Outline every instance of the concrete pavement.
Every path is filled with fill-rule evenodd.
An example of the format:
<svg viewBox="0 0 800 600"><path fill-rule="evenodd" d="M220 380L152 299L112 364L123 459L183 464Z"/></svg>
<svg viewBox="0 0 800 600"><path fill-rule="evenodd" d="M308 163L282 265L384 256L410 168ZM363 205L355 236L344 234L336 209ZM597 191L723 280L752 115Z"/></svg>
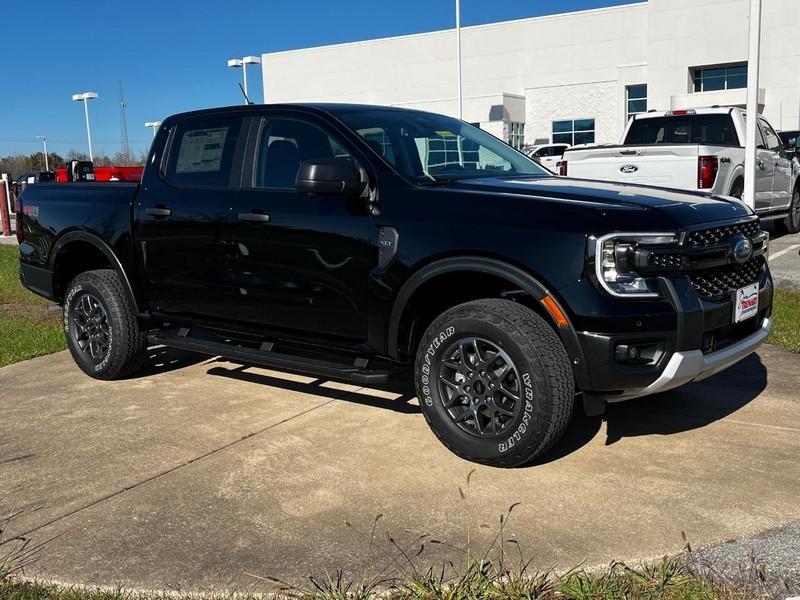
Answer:
<svg viewBox="0 0 800 600"><path fill-rule="evenodd" d="M371 390L236 365L163 349L153 351L150 369L138 379L108 383L88 379L64 352L0 369L0 515L21 509L9 533L26 533L38 541L52 538L36 568L28 574L70 582L160 588L209 589L260 584L251 574L298 581L306 575L341 568L358 575L368 565L384 567L393 549L384 536L387 530L404 546L425 533L449 544L481 550L495 533L499 515L518 501L507 529L536 567L547 568L660 556L683 548L682 531L695 546L738 538L800 520L800 398L800 357L769 346L724 374L670 393L612 407L605 420L576 417L564 441L536 464L523 469L501 470L473 465L450 454L428 430L412 396L399 390ZM458 559L460 553L444 544L428 544L419 561ZM378 542L369 550L369 529L379 513ZM466 501L457 490L475 468Z"/></svg>

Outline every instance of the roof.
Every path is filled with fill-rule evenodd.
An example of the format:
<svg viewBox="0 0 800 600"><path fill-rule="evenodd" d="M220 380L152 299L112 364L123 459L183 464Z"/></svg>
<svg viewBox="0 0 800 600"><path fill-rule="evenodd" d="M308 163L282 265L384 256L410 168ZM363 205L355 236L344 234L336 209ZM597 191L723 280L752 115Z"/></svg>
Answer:
<svg viewBox="0 0 800 600"><path fill-rule="evenodd" d="M434 114L427 111L390 106L349 103L280 103L276 104L262 104L240 105L201 109L175 114L169 117L168 120L190 117L198 117L209 114L237 114L258 113L268 110L303 110L311 112L335 115L355 111L380 110L400 112L408 112Z"/></svg>

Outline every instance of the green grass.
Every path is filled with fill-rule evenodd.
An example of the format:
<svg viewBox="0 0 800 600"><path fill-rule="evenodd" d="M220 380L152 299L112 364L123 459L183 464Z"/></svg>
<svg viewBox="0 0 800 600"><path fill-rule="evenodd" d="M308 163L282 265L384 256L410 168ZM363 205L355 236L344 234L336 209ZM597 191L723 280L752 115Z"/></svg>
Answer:
<svg viewBox="0 0 800 600"><path fill-rule="evenodd" d="M776 290L774 302L774 319L773 330L768 341L793 352L800 353L800 290Z"/></svg>
<svg viewBox="0 0 800 600"><path fill-rule="evenodd" d="M18 279L18 259L17 248L13 246L0 246L0 367L24 360L58 351L66 348L60 317L56 315L48 315L47 308L48 302L23 288Z"/></svg>

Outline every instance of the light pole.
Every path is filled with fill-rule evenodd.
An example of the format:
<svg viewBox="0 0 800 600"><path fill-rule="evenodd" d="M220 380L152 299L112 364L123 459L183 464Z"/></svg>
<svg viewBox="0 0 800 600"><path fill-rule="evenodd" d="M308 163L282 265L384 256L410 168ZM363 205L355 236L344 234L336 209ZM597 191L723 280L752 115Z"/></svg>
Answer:
<svg viewBox="0 0 800 600"><path fill-rule="evenodd" d="M756 183L757 151L756 147L758 106L761 29L761 0L750 0L749 27L748 77L745 158L745 185L743 198L746 204L754 209L756 197Z"/></svg>
<svg viewBox="0 0 800 600"><path fill-rule="evenodd" d="M89 154L90 161L93 161L93 157L89 117L88 106L88 101L94 99L98 99L98 94L93 92L83 92L85 93L75 94L72 96L72 100L78 102L83 102L84 104L86 128L87 128L87 134Z"/></svg>
<svg viewBox="0 0 800 600"><path fill-rule="evenodd" d="M461 34L461 23L460 0L456 0L456 27L457 49L457 76L458 98L458 111L459 119L463 119L463 102L462 79L462 57Z"/></svg>
<svg viewBox="0 0 800 600"><path fill-rule="evenodd" d="M151 128L153 133L153 138L155 138L157 130L160 126L161 125L161 121L153 121L149 122L145 122L143 126Z"/></svg>
<svg viewBox="0 0 800 600"><path fill-rule="evenodd" d="M41 139L43 143L44 154L45 166L45 170L49 172L49 165L46 136L36 136L37 139Z"/></svg>
<svg viewBox="0 0 800 600"><path fill-rule="evenodd" d="M240 59L235 58L227 60L227 65L232 68L241 68L243 75L243 90L246 98L245 102L249 104L249 99L247 77L247 65L254 64L261 64L261 60L259 56L246 56Z"/></svg>

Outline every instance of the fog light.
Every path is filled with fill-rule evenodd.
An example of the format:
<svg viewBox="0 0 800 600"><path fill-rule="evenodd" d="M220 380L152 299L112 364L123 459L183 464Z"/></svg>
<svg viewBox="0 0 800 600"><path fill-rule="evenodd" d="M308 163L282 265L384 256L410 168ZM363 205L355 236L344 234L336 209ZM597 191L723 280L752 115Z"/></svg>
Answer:
<svg viewBox="0 0 800 600"><path fill-rule="evenodd" d="M657 363L662 353L662 345L655 342L650 341L638 343L620 343L615 346L614 355L616 362L626 365L633 366L653 365Z"/></svg>

